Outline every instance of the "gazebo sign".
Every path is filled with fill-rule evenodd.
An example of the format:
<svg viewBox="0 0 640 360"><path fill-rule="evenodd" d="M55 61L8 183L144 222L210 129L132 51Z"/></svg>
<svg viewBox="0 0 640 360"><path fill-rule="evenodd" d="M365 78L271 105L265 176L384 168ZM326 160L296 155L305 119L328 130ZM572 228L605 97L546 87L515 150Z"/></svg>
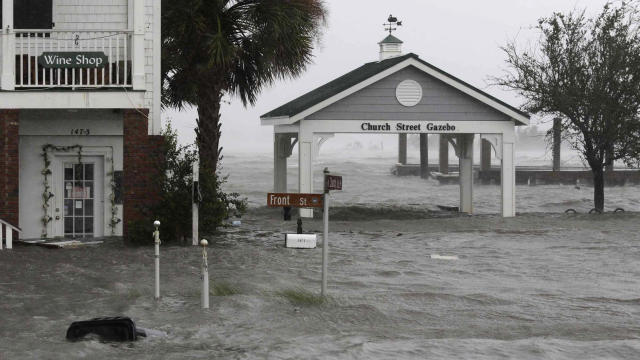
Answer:
<svg viewBox="0 0 640 360"><path fill-rule="evenodd" d="M104 52L43 52L38 58L38 64L44 68L58 69L77 68L104 68L108 63L108 58Z"/></svg>

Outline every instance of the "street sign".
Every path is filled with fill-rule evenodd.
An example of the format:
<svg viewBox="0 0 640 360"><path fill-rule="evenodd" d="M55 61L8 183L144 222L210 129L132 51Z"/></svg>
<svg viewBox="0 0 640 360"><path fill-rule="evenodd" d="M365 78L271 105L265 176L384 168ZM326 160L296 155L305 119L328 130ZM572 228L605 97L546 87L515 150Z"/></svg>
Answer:
<svg viewBox="0 0 640 360"><path fill-rule="evenodd" d="M323 208L323 194L310 194L288 193L268 193L267 200L267 207L285 207L308 208Z"/></svg>
<svg viewBox="0 0 640 360"><path fill-rule="evenodd" d="M342 176L332 175L326 175L325 178L325 189L326 191L331 190L342 190Z"/></svg>

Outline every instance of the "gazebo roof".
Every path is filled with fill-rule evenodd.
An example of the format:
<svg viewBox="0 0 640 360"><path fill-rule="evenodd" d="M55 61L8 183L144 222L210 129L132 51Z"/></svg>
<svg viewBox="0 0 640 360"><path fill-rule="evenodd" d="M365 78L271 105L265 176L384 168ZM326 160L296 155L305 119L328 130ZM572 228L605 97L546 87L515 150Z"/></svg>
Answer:
<svg viewBox="0 0 640 360"><path fill-rule="evenodd" d="M414 60L426 67L429 71L440 75L453 83L456 87L479 96L480 100L490 106L506 114L521 124L528 124L530 115L459 79L432 65L420 59L418 55L411 53L405 55L394 57L380 61L367 63L360 67L283 105L261 116L261 119L266 120L272 118L292 118L321 103L352 88L384 71L409 60ZM408 61L407 66L411 65Z"/></svg>

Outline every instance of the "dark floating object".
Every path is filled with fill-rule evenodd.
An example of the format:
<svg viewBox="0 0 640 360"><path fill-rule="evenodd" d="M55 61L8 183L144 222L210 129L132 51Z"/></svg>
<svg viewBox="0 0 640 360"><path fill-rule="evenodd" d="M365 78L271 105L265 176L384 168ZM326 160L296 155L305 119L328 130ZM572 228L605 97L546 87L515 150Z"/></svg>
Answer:
<svg viewBox="0 0 640 360"><path fill-rule="evenodd" d="M622 208L616 208L614 211L614 213L622 213L620 212L624 213L626 211Z"/></svg>
<svg viewBox="0 0 640 360"><path fill-rule="evenodd" d="M564 212L567 214L577 214L577 211L575 209L571 208L569 209L568 209Z"/></svg>
<svg viewBox="0 0 640 360"><path fill-rule="evenodd" d="M590 210L589 213L590 214L595 214L593 213L602 214L602 211L596 208L594 208Z"/></svg>
<svg viewBox="0 0 640 360"><path fill-rule="evenodd" d="M457 212L459 211L459 207L453 206L451 206L437 205L438 208L445 211Z"/></svg>
<svg viewBox="0 0 640 360"><path fill-rule="evenodd" d="M102 340L111 341L136 341L138 336L147 337L144 331L137 329L135 323L129 317L105 317L103 318L95 318L90 320L73 322L67 330L66 339L71 341L75 341L79 340L87 335L92 334L98 335Z"/></svg>

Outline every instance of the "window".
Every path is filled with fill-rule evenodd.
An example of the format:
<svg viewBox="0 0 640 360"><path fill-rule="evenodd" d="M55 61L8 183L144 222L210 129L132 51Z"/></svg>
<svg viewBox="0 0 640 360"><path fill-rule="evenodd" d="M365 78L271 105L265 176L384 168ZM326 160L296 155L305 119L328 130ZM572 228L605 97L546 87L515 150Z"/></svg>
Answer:
<svg viewBox="0 0 640 360"><path fill-rule="evenodd" d="M53 7L52 0L14 0L14 29L52 29L53 25L53 16L52 18ZM0 0L0 28L2 28L2 1L11 1L9 0Z"/></svg>

